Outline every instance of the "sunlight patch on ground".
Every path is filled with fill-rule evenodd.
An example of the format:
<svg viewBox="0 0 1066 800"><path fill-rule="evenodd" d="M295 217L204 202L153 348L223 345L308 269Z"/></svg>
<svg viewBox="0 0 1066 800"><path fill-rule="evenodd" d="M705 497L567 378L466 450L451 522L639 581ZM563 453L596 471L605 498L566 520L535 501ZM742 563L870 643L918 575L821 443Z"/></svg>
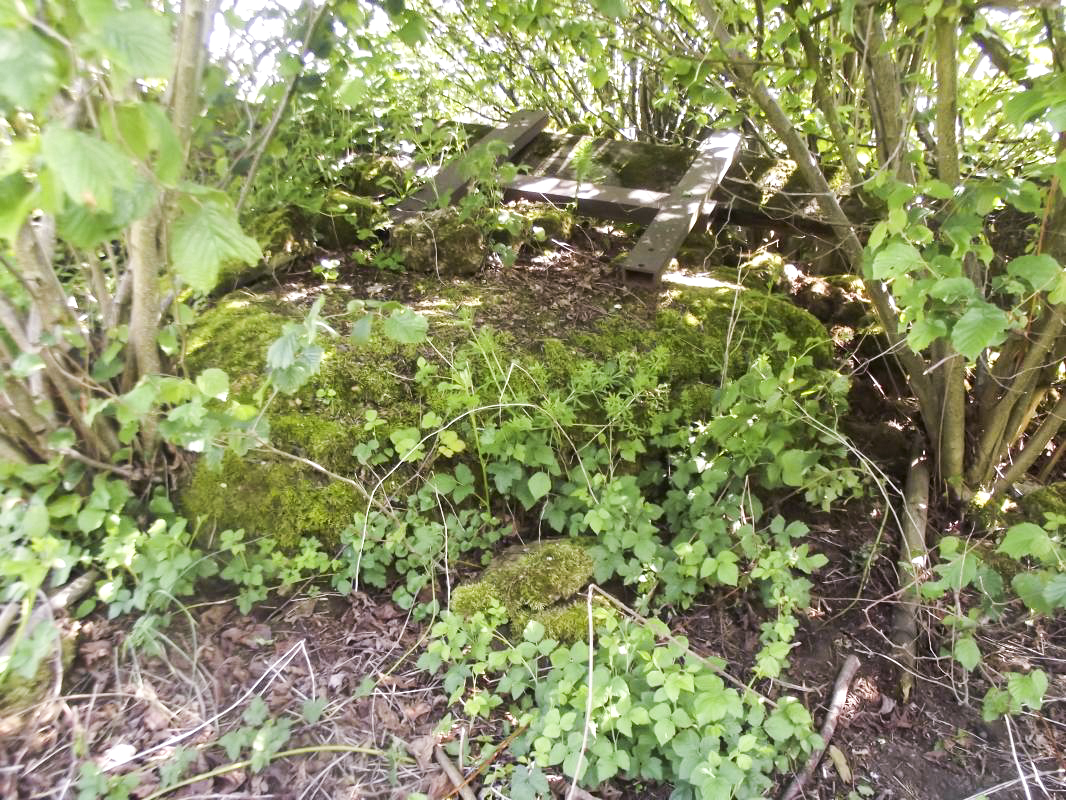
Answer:
<svg viewBox="0 0 1066 800"><path fill-rule="evenodd" d="M708 273L692 274L687 274L679 272L668 272L663 274L662 279L663 283L669 283L688 286L706 288L735 288L736 284L712 276Z"/></svg>

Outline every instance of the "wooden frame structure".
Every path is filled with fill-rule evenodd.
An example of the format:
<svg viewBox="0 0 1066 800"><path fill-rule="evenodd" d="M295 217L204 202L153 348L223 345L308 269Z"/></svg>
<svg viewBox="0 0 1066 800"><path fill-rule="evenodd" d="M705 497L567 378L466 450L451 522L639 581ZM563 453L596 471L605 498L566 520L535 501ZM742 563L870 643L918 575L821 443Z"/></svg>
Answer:
<svg viewBox="0 0 1066 800"><path fill-rule="evenodd" d="M624 282L634 286L656 287L664 271L700 217L711 213L715 203L709 199L721 183L740 150L741 138L735 131L711 134L699 147L695 159L670 192L662 192L572 180L552 175L521 176L503 186L506 200L524 199L559 204L575 204L579 213L595 217L646 224L647 228L621 267ZM477 148L484 148L492 142L502 142L505 146L496 161L515 160L523 149L547 126L547 113L524 110L512 114L502 126L492 130L476 142L467 153L452 160L424 187L393 208L391 215L394 223L403 222L446 196L451 202L462 196L470 185L465 176L464 163Z"/></svg>

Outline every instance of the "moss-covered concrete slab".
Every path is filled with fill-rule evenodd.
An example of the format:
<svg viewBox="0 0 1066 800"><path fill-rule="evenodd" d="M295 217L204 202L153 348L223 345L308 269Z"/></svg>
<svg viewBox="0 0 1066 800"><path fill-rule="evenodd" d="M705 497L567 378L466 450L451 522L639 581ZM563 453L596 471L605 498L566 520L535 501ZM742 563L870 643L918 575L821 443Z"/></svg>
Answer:
<svg viewBox="0 0 1066 800"><path fill-rule="evenodd" d="M228 372L234 398L250 403L264 379L266 350L288 322L300 320L317 295L326 297L325 313L339 335L320 339L325 350L320 373L295 396L277 396L267 412L275 447L371 486L395 460L388 450L391 433L417 427L428 412L449 419L453 400L433 382L414 381L419 357L447 377L447 360L469 359L475 380L480 379L472 342L484 322L493 328L494 357L504 368L513 362L511 387L524 382L529 393L567 393L585 364L644 363L666 402L680 408L691 421L704 417L725 370L731 376L740 375L762 353L779 366L789 354L811 351L820 365L828 365L831 351L827 333L817 320L782 297L720 281L704 286L672 286L660 293L656 307L639 297L619 295L597 318L582 325L559 324L558 312L524 284L506 280L487 286L485 279L408 277L393 287L375 287L376 297L399 296L428 316L434 347L399 346L377 332L365 346L350 341L343 307L355 292L344 289L285 289L263 294L234 293L203 314L188 335L186 363L192 375L212 366ZM272 535L287 548L309 535L329 543L366 508L360 494L304 465L254 453L242 460L229 456L219 473L198 464L182 495L182 511L217 528L244 528L251 535ZM390 460L374 464L365 461L368 448ZM414 464L396 473L397 486L413 474ZM598 410L590 408L580 422L587 426ZM463 313L473 314L474 322L462 321ZM381 425L367 424L369 412Z"/></svg>

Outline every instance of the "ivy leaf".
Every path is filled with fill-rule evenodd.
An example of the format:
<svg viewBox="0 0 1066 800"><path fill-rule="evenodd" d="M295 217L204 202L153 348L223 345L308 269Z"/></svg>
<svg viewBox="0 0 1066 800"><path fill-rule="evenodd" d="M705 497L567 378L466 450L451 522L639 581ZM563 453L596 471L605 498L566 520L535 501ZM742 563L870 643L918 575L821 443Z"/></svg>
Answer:
<svg viewBox="0 0 1066 800"><path fill-rule="evenodd" d="M46 41L32 30L0 29L0 96L15 106L31 111L37 110L57 87L56 62Z"/></svg>
<svg viewBox="0 0 1066 800"><path fill-rule="evenodd" d="M996 552L1006 554L1015 559L1020 559L1025 556L1030 556L1043 560L1052 554L1054 545L1044 529L1033 523L1019 523L1010 528Z"/></svg>
<svg viewBox="0 0 1066 800"><path fill-rule="evenodd" d="M114 145L82 132L59 127L51 127L45 131L42 137L42 152L46 161L58 177L65 192L74 202L109 213L114 209L113 197L116 189L131 189L134 184L135 175L131 161Z"/></svg>
<svg viewBox="0 0 1066 800"><path fill-rule="evenodd" d="M418 344L425 340L428 329L428 319L408 308L404 308L392 312L384 321L383 330L387 337L403 344Z"/></svg>
<svg viewBox="0 0 1066 800"><path fill-rule="evenodd" d="M925 266L925 262L918 250L908 243L900 241L893 241L880 250L874 258L872 265L872 276L878 280L890 280L901 277L913 270Z"/></svg>
<svg viewBox="0 0 1066 800"><path fill-rule="evenodd" d="M953 654L954 658L968 671L972 671L981 660L981 655L979 647L973 637L968 636L958 640L955 644Z"/></svg>
<svg viewBox="0 0 1066 800"><path fill-rule="evenodd" d="M546 495L547 495L551 488L551 481L548 475L544 472L537 472L528 480L528 487L534 501L538 501Z"/></svg>
<svg viewBox="0 0 1066 800"><path fill-rule="evenodd" d="M185 283L198 292L207 293L217 284L220 268L225 263L255 264L263 257L257 241L242 232L232 207L215 198L195 203L190 197L183 204L184 214L172 225L171 252L175 270Z"/></svg>
<svg viewBox="0 0 1066 800"><path fill-rule="evenodd" d="M1006 337L1008 321L1007 315L1001 309L987 302L979 301L971 306L955 324L951 336L952 343L958 352L971 361L975 361L985 349L1002 343Z"/></svg>

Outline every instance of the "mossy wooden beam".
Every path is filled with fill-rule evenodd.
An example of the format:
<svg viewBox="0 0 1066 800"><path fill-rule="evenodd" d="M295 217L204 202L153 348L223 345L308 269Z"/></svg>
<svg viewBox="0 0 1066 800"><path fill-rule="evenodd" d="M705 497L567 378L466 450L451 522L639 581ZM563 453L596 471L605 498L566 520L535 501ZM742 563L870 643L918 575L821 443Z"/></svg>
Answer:
<svg viewBox="0 0 1066 800"><path fill-rule="evenodd" d="M552 176L521 176L504 186L504 195L506 200L519 199L563 205L575 204L577 212L585 215L625 222L651 223L659 212L668 195L662 192L575 181Z"/></svg>
<svg viewBox="0 0 1066 800"><path fill-rule="evenodd" d="M737 132L723 132L708 137L701 145L699 153L688 170L662 205L658 213L632 251L623 266L623 278L627 284L642 286L657 286L664 270L705 209L709 196L717 189L740 149L741 137Z"/></svg>
<svg viewBox="0 0 1066 800"><path fill-rule="evenodd" d="M546 112L522 110L510 115L501 127L495 128L478 140L468 152L452 160L430 181L421 189L393 208L391 214L394 223L398 224L433 206L439 198L447 197L453 200L459 199L466 190L470 177L465 173L464 166L471 152L485 148L495 142L502 142L506 147L497 160L497 164L512 158L546 127L549 118Z"/></svg>

